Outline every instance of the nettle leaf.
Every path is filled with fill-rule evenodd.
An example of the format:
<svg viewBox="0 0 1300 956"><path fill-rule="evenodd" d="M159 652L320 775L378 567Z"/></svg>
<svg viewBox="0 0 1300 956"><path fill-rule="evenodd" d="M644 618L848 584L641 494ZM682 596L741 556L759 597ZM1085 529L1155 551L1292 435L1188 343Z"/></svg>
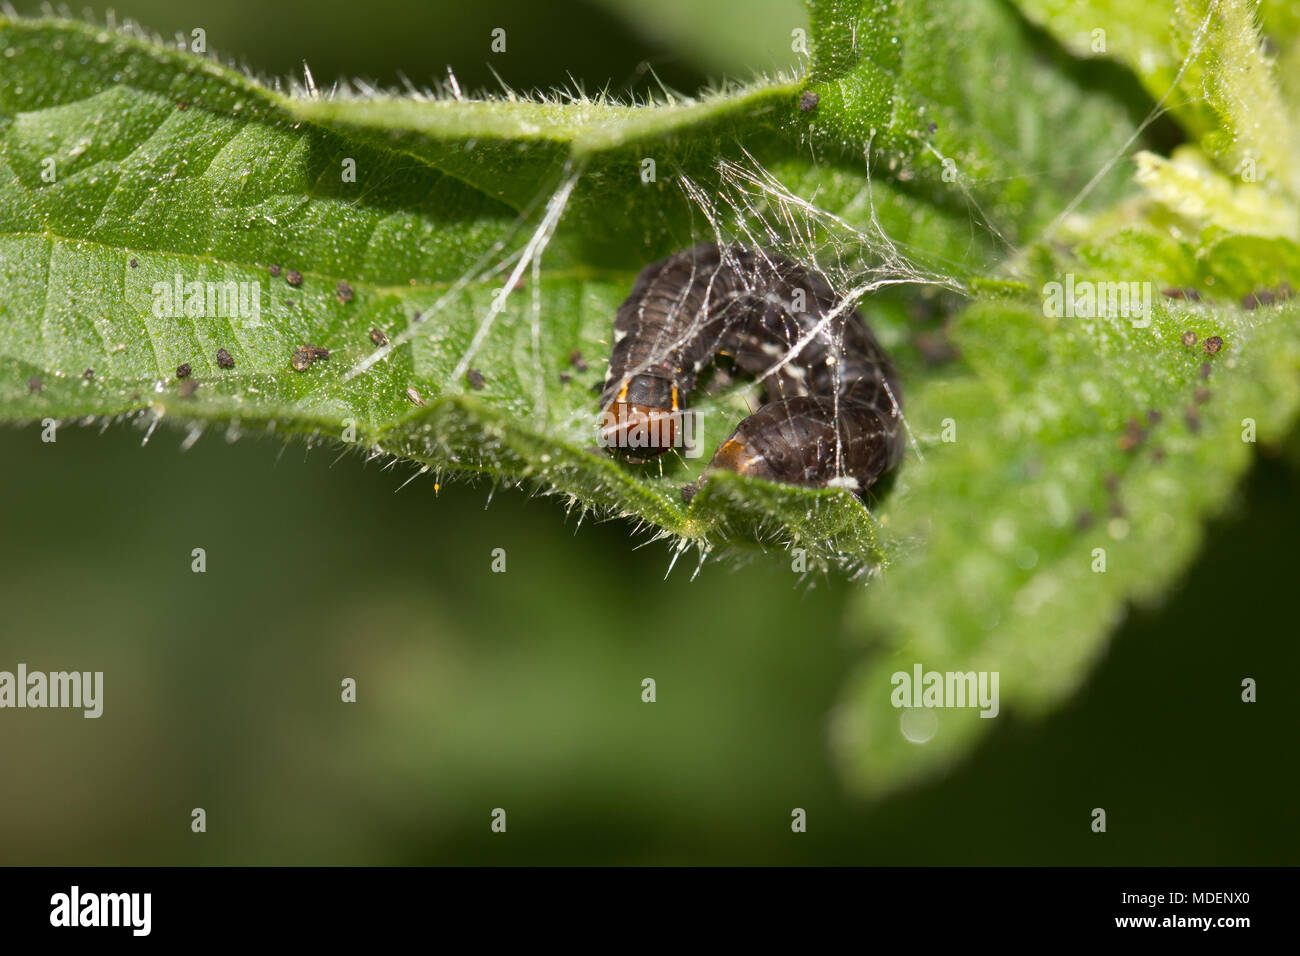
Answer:
<svg viewBox="0 0 1300 956"><path fill-rule="evenodd" d="M810 77L828 109L812 131L818 142L860 152L870 143L889 172L934 204L954 204L976 219L984 218L1003 246L1033 237L1135 133L1129 102L1108 91L1103 93L1104 78L1086 75L1068 56L1052 54L1010 5L982 0L958 4L932 0L898 3L869 0L814 0L812 25L819 47ZM1098 201L1119 197L1127 178L1117 171L1092 187Z"/></svg>
<svg viewBox="0 0 1300 956"><path fill-rule="evenodd" d="M186 427L188 443L210 429L340 443L447 475L478 474L560 495L705 551L804 547L810 559L876 572L853 617L875 649L836 713L834 738L850 777L863 790L883 790L943 765L992 723L968 711L896 710L889 699L896 670L999 670L1003 708L1028 712L1051 705L1081 680L1128 601L1155 599L1192 555L1202 521L1221 507L1251 455L1240 421L1252 418L1261 442L1280 436L1296 411L1293 305L1236 303L1296 273L1294 235L1278 224L1250 229L1258 201L1225 179L1253 132L1233 124L1238 143L1222 139L1236 89L1273 89L1267 70L1228 76L1241 49L1226 30L1196 29L1208 51L1196 79L1207 91L1192 157L1147 155L1142 185L1126 156L1155 102L1084 66L999 0L892 3L815 0L809 4L813 56L806 79L779 77L694 98L636 105L576 96L471 98L453 87L419 98L271 89L241 73L139 36L58 20L0 20L0 421L136 419ZM900 367L917 451L866 509L845 491L798 489L720 474L685 506L678 489L700 472L700 460L636 470L593 448L595 400L615 311L644 263L717 234L763 243L820 265L845 293L867 273L900 282L858 302ZM1045 315L1041 287L1068 274L1087 281L1149 280L1156 290L1149 326ZM260 294L254 314L155 309L176 280ZM740 386L699 398L708 450L742 418L755 391ZM1279 201L1294 202L1289 180L1275 171L1260 181ZM297 371L294 351L308 344L331 353ZM1152 38L1178 62L1183 32ZM1202 291L1200 301L1161 296L1164 286ZM1211 335L1227 344L1211 357L1200 344ZM1092 572L1095 548L1106 549L1106 572ZM819 94L815 110L798 108L806 90Z"/></svg>
<svg viewBox="0 0 1300 956"><path fill-rule="evenodd" d="M1135 4L1103 0L1021 0L1019 6L1077 56L1113 58L1131 69L1153 98L1175 113L1186 130L1211 153L1224 159L1224 167L1239 173L1242 162L1249 164L1252 179L1267 183L1281 179L1294 194L1300 172L1294 160L1300 117L1300 100L1286 84L1297 82L1294 67L1300 39L1300 14L1288 0L1179 0L1172 4ZM1282 68L1268 51L1271 43L1279 52ZM1270 42L1261 42L1260 24Z"/></svg>
<svg viewBox="0 0 1300 956"><path fill-rule="evenodd" d="M195 438L207 426L347 442L367 452L407 458L439 472L487 474L569 494L584 506L626 514L706 548L722 543L754 546L756 527L731 525L740 514L721 487L688 512L679 498L683 476L638 475L595 448L595 397L613 316L643 262L693 240L692 208L674 186L641 183L641 159L653 142L664 165L710 168L724 137L734 151L746 124L761 132L797 111L794 87L774 82L703 101L640 109L589 102L567 106L510 100L468 104L372 102L370 114L446 151L415 158L387 135L331 131L319 101L289 99L215 63L129 35L64 21L3 21L0 33L6 68L0 83L0 292L6 322L0 336L0 413L7 421L82 420L130 414L184 425ZM808 517L826 496L781 488L764 491L764 524L796 516L826 554L836 549L828 527L849 527L847 545L858 560L870 556L871 522L862 508L838 495L836 521ZM546 246L544 269L526 271L495 322L485 322L515 261L561 182L575 188L562 225ZM159 296L177 284L186 306L192 282L257 303L254 316L209 303L194 315L158 315ZM372 328L395 342L426 312L438 315L362 375L348 375L374 351ZM704 442L720 440L737 412L708 414ZM295 350L305 344L330 350L303 372L291 367ZM218 366L219 348L234 358L232 369Z"/></svg>
<svg viewBox="0 0 1300 956"><path fill-rule="evenodd" d="M998 674L998 709L1031 717L1058 703L1084 679L1128 605L1156 603L1201 546L1203 521L1225 508L1258 443L1284 442L1300 409L1300 308L1291 296L1300 272L1295 193L1287 175L1242 179L1240 157L1266 154L1269 136L1288 136L1285 116L1273 128L1240 119L1235 91L1261 82L1257 64L1238 64L1235 56L1254 57L1253 24L1241 4L1223 3L1225 21L1201 19L1199 83L1234 144L1227 150L1181 147L1172 161L1143 152L1136 159L1143 193L1025 250L1019 271L1026 284L981 284L977 301L958 318L954 334L970 372L924 390L910 412L927 421L950 416L956 441L925 440L926 463L905 471L893 493L891 532L918 542L859 604L857 620L874 649L834 716L834 741L852 780L863 791L879 792L934 773L965 752L996 723L973 709L897 709L890 698L920 666L924 672ZM1050 307L1051 281L1077 287L1144 282L1152 301L1148 325L1142 316L1073 317ZM1225 141L1210 129L1202 142Z"/></svg>
<svg viewBox="0 0 1300 956"><path fill-rule="evenodd" d="M971 177L913 183L896 150L885 158L834 131L849 125L901 123L910 111L891 102L828 104L809 116L797 109L803 84L780 78L695 99L636 105L574 97L468 100L451 85L442 97L283 95L223 66L136 36L65 21L15 21L0 24L6 67L0 85L0 231L4 328L0 336L0 415L10 421L137 416L150 425L177 423L195 440L208 427L352 443L365 453L408 459L441 474L483 474L570 496L582 506L639 519L649 528L701 549L794 546L850 567L873 567L885 560L878 520L848 494L724 479L685 506L679 488L697 475L703 462L670 463L663 473L619 464L594 446L594 383L601 378L613 315L644 263L719 232L786 245L799 258L829 248L838 262L895 257L899 275L954 288L1007 252L1006 238L1027 218L1023 198L982 209L965 194ZM1036 171L1034 195L1066 194L1082 175L1072 161L1062 182L1038 168L1052 152L1027 111L998 135L1017 152L1001 167L989 138L981 140L980 167L1013 184L1021 161ZM919 55L895 71L943 107L944 136L979 130L992 111L941 82L942 71ZM871 317L922 386L925 364L911 341L906 297L882 295ZM744 414L753 390L700 398L703 449L711 449ZM258 295L256 317L186 313L192 284ZM1092 136L1124 119L1117 105L1098 97L1078 108L1079 149L1096 155L1109 144ZM1011 55L1065 104L1074 86L1023 42ZM328 349L331 357L295 371L294 354L303 345ZM973 61L968 75L994 76L1007 62ZM393 342L375 362L372 328ZM930 114L918 105L907 126L924 130ZM824 38L817 56L833 60L834 42ZM924 43L920 25L909 22L909 42ZM218 348L227 350L235 366L219 367ZM171 314L157 304L171 286Z"/></svg>

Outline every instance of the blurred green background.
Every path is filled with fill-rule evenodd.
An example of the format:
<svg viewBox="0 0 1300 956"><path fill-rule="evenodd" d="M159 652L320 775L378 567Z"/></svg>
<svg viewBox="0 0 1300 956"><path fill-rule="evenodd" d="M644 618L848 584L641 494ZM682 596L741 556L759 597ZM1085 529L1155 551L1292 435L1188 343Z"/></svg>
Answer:
<svg viewBox="0 0 1300 956"><path fill-rule="evenodd" d="M877 802L861 802L842 790L827 750L827 714L861 650L846 643L841 625L850 583L824 579L802 587L784 559L677 569L665 582L667 548L633 540L625 523L578 523L554 500L491 487L417 480L349 455L213 433L182 453L179 433L162 430L143 448L139 430L63 428L56 444L41 443L38 428L0 432L0 668L104 670L106 711L98 721L70 711L0 711L0 863L359 863L873 863L1232 864L1300 862L1300 825L1294 812L1297 650L1289 553L1300 532L1294 469L1282 458L1261 461L1233 513L1211 527L1202 559L1160 611L1133 613L1081 694L1061 712L1032 725L1005 713L988 741L946 777ZM709 78L793 64L789 31L806 20L798 3L562 2L190 4L154 0L113 6L163 34L204 26L210 47L236 55L263 75L289 75L306 59L322 87L341 74L425 85L451 63L466 88L491 84L486 40L493 26L508 29L509 53L492 64L518 88L582 81L587 89L651 89L648 65L669 85L692 92ZM1260 703L1239 703L1243 676L1260 681ZM358 704L339 703L341 678L358 680ZM1091 834L1089 811L1106 807L1110 832ZM507 808L509 833L489 832L492 808ZM790 833L791 808L808 810L808 833ZM208 833L190 833L190 808L207 810ZM640 702L641 678L657 679L658 703ZM190 572L192 548L207 549L207 574ZM508 551L507 574L489 572L496 547Z"/></svg>

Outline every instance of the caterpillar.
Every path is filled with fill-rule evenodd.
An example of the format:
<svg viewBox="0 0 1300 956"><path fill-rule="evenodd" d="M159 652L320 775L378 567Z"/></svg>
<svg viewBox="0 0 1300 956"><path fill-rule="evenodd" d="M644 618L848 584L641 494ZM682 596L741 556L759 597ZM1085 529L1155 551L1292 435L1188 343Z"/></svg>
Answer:
<svg viewBox="0 0 1300 956"><path fill-rule="evenodd" d="M856 309L833 314L838 300L823 276L772 252L706 242L644 267L614 318L612 352L600 399L601 443L634 464L649 461L681 443L684 415L701 372L723 354L742 372L761 376L788 355L789 360L764 380L763 406L741 422L717 449L699 482L682 489L688 501L711 471L722 469L794 485L847 487L861 496L902 457L901 388L891 362Z"/></svg>

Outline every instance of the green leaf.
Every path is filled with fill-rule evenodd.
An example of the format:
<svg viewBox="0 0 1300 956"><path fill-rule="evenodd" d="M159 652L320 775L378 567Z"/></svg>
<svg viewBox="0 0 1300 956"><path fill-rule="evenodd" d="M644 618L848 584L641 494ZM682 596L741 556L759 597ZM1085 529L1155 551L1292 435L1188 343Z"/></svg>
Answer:
<svg viewBox="0 0 1300 956"><path fill-rule="evenodd" d="M138 37L59 20L0 21L0 421L134 419L183 425L193 441L207 428L341 443L447 475L478 474L568 496L581 507L632 518L686 550L807 548L811 558L871 573L853 620L873 651L836 712L834 740L855 786L879 792L945 766L995 721L954 710L901 731L890 683L896 670L998 670L1003 711L1031 714L1060 701L1085 675L1128 603L1156 600L1197 547L1200 523L1223 507L1251 456L1241 420L1253 419L1260 442L1280 439L1297 413L1295 306L1239 304L1297 274L1293 176L1276 164L1291 133L1267 143L1272 109L1289 110L1256 46L1239 33L1252 22L1240 2L1183 6L1174 29L1130 28L1206 95L1178 116L1194 140L1169 158L1143 153L1140 183L1125 155L1143 143L1132 96L1111 91L1005 2L810 2L813 61L806 79L777 77L699 97L636 105L582 98L463 100L455 96L286 95L219 65ZM881 289L858 304L900 365L917 451L866 509L846 492L789 488L722 474L684 506L678 489L699 474L700 461L635 470L593 448L594 397L614 313L644 263L713 234L714 228L820 262L845 291L867 276L911 285ZM1148 281L1156 288L1150 326L1045 315L1043 287L1070 274L1085 282ZM184 282L257 284L257 315L159 317L154 304L178 275ZM735 426L754 391L740 386L700 398L706 450ZM1228 343L1213 357L1181 343L1185 331ZM300 372L290 362L306 343L331 352ZM1248 184L1236 169L1253 156L1263 175ZM1163 288L1196 288L1201 301L1163 297ZM798 107L805 89L820 95L812 112ZM1106 549L1106 573L1092 571L1097 547ZM1195 44L1202 54L1182 71L1183 51ZM376 353L372 328L392 341Z"/></svg>
<svg viewBox="0 0 1300 956"><path fill-rule="evenodd" d="M946 444L923 430L926 464L903 472L891 498L891 533L919 543L858 603L859 632L872 648L835 714L833 739L854 784L865 792L882 792L940 772L998 723L973 709L898 709L890 697L920 665L924 672L998 674L998 711L1033 718L1068 696L1084 680L1128 606L1156 604L1203 544L1202 525L1227 506L1259 443L1278 444L1290 433L1300 407L1300 304L1286 298L1300 273L1295 194L1287 178L1242 182L1233 149L1206 155L1184 146L1172 161L1147 153L1138 155L1138 180L1147 192L1065 230L1059 241L1027 249L1021 274L1034 276L1024 291L988 288L959 318L955 335L970 373L927 384L910 409L914 421L955 420L956 440ZM1150 282L1154 300L1149 327L1127 319L1048 316L1046 282ZM1260 79L1253 65L1237 62L1254 44L1216 20L1204 28L1203 84L1220 91ZM1264 135L1227 109L1218 114L1244 149ZM1239 29L1253 29L1239 6L1223 4ZM1203 343L1216 335L1226 344L1211 356Z"/></svg>
<svg viewBox="0 0 1300 956"><path fill-rule="evenodd" d="M1121 150L1134 131L1123 100L1091 88L1070 61L1044 56L1040 40L1008 5L984 0L955 4L932 0L903 3L868 0L814 0L812 26L818 44L812 77L823 98L811 133L820 143L862 151L868 143L882 154L888 169L934 204L954 204L982 219L1007 243L1030 238L1085 186L1107 158ZM1097 201L1119 196L1125 177L1117 172L1092 187Z"/></svg>
<svg viewBox="0 0 1300 956"><path fill-rule="evenodd" d="M1202 545L1201 522L1223 509L1254 454L1242 435L1253 420L1259 442L1281 442L1300 408L1300 309L1294 304L1262 314L1234 308L1160 304L1149 330L1108 322L1048 321L1037 304L982 301L962 315L959 337L977 373L927 390L913 415L928 421L951 415L958 425L953 445L926 442L926 462L900 477L890 531L925 542L891 569L860 603L859 619L875 645L870 661L857 675L836 719L836 741L854 780L862 789L879 791L932 772L966 750L973 737L997 724L970 711L902 712L891 707L892 676L919 663L929 672L999 672L1001 709L1030 717L1070 694L1087 674L1128 603L1155 603ZM1199 339L1218 334L1228 345L1212 360L1180 339L1190 329ZM1094 572L1098 547L1105 550L1105 573ZM1293 246L1287 268L1293 276L1300 265ZM1127 451L1130 432L1142 437Z"/></svg>
<svg viewBox="0 0 1300 956"><path fill-rule="evenodd" d="M401 116L405 133L448 151L415 159L389 137L330 132L327 103L278 95L223 67L136 37L63 21L3 21L0 32L7 68L0 82L0 287L5 319L0 339L0 414L8 421L134 416L182 424L196 437L204 427L354 442L367 453L404 457L438 472L481 473L569 494L586 506L628 514L705 548L729 541L754 548L758 525L731 526L740 514L721 490L686 510L678 492L688 475L637 475L594 448L594 383L614 313L641 264L689 236L690 205L666 203L667 184L640 189L639 160L649 141L667 164L692 162L708 171L723 136L733 139L744 123L769 131L777 107L795 113L794 87L774 82L703 101L641 109L597 103L560 106L517 101L423 103L417 118L402 101L371 102L367 118ZM537 208L564 175L576 186L563 228L546 247L545 270L520 276L526 286L490 325L484 321L509 270L496 268L533 235ZM180 275L185 300L192 282L257 290L257 315L159 317L154 306ZM856 503L838 494L834 526L851 528L852 560L871 558L872 520ZM764 525L816 508L826 495L768 488ZM737 414L725 395L702 403L706 441L719 441ZM375 351L371 328L391 336L420 331L363 375L347 374ZM304 343L328 348L331 356L300 372L290 366L294 351ZM834 546L819 521L809 519L815 550ZM484 377L481 392L465 382L470 366ZM222 347L235 359L233 369L217 366ZM349 163L359 171L354 184L341 174ZM183 382L175 370L184 363L194 372Z"/></svg>
<svg viewBox="0 0 1300 956"><path fill-rule="evenodd" d="M67 21L15 21L0 26L7 68L0 84L0 236L6 321L0 343L0 416L11 421L132 416L182 425L195 437L208 427L328 440L351 437L368 454L406 458L439 473L479 473L568 495L584 506L630 516L702 550L800 545L814 558L862 568L884 562L877 519L848 494L729 481L683 506L678 489L699 474L699 461L637 472L593 449L594 396L613 315L640 266L709 233L708 213L735 233L785 227L792 252L806 251L804 232L856 264L873 260L888 241L915 278L974 275L1006 251L980 222L987 213L1012 232L1025 210L1016 202L972 213L966 181L923 190L903 169L891 181L866 176L867 143L831 138L822 127L844 127L846 111L829 101L811 121L796 108L803 84L780 78L698 99L633 106L598 100L459 99L284 96L215 63L132 36ZM261 291L256 318L157 317L156 299L179 276L187 283L238 284ZM704 448L717 443L744 413L744 392L701 398ZM872 316L907 366L923 367L905 338L903 298L883 295ZM499 315L493 303L550 210L555 223L537 270L523 268ZM924 77L917 86L946 99L945 116L974 130L980 118ZM331 358L295 372L291 356L303 344L328 348ZM381 329L397 346L362 374L350 374L373 358L370 329ZM1089 116L1088 130L1114 118L1114 104L1101 103ZM750 186L759 189L734 216L723 202ZM1041 145L1041 136L1021 117L1019 141ZM653 183L641 181L646 158L663 170ZM835 216L798 206L812 196ZM236 366L218 368L217 349L229 351ZM481 392L466 386L470 370L483 375ZM1038 194L1048 196L1054 177L1039 175ZM878 121L902 114L881 102ZM194 375L182 384L175 371L184 362ZM735 170L766 180L737 184ZM290 269L302 276L301 287L285 285ZM575 350L592 369L570 367Z"/></svg>
<svg viewBox="0 0 1300 956"><path fill-rule="evenodd" d="M1163 5L1123 3L1111 0L1024 0L1019 5L1075 54L1086 57L1097 55L1112 57L1132 69L1154 99L1168 106L1211 155L1222 158L1228 171L1239 172L1243 162L1250 162L1252 180L1277 185L1295 195L1300 187L1300 167L1293 161L1300 144L1300 98L1284 96L1277 79L1295 82L1294 70L1280 70L1259 34L1259 15L1291 65L1300 33L1300 16L1292 3L1243 0L1178 0L1171 11Z"/></svg>

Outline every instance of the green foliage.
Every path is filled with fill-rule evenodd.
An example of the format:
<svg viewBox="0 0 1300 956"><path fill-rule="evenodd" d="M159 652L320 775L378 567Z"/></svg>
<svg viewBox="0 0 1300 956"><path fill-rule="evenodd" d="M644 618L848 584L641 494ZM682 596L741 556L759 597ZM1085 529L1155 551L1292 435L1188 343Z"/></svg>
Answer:
<svg viewBox="0 0 1300 956"><path fill-rule="evenodd" d="M823 98L811 130L815 141L861 156L869 144L888 173L934 205L958 204L1011 242L1030 237L1127 141L1133 130L1123 100L1090 88L1070 62L1044 54L1042 42L1006 3L982 0L954 4L936 0L902 3L867 0L814 0L811 5L817 48L811 79ZM1125 177L1109 176L1101 193L1115 197Z"/></svg>
<svg viewBox="0 0 1300 956"><path fill-rule="evenodd" d="M1002 706L1032 716L1056 704L1082 681L1129 604L1156 603L1202 544L1203 521L1226 507L1259 442L1278 444L1289 434L1300 405L1300 307L1269 295L1295 285L1300 270L1295 193L1285 175L1242 181L1241 156L1261 155L1291 134L1284 114L1268 130L1257 120L1258 99L1224 93L1263 84L1268 64L1237 62L1256 51L1249 8L1226 2L1201 33L1196 83L1216 92L1207 99L1219 124L1203 137L1210 155L1186 145L1171 160L1140 153L1137 178L1145 192L1088 219L1072 222L1050 244L1030 245L1019 266L1034 281L1017 302L1013 288L980 287L980 296L958 319L954 333L969 373L929 385L911 409L912 418L932 422L947 414L959 423L956 443L927 447L926 467L907 469L892 494L890 534L924 543L858 602L859 632L872 648L834 718L834 741L852 778L862 790L881 791L941 769L994 724L973 710L899 711L890 705L891 676L921 663L927 671L998 671ZM1150 325L1124 320L1047 317L1038 283L1149 281L1154 291ZM1106 22L1123 36L1146 35L1140 7L1131 21L1113 13ZM1067 37L1079 10L1050 23ZM1213 335L1226 344L1211 356L1203 345ZM1191 290L1196 298L1167 296L1164 291Z"/></svg>
<svg viewBox="0 0 1300 956"><path fill-rule="evenodd" d="M1284 436L1300 404L1295 305L1242 309L1241 298L1298 275L1292 108L1255 42L1251 9L1237 2L1180 5L1175 23L1102 3L1115 57L1147 86L1150 110L1178 76L1176 115L1193 140L1169 158L1143 152L1136 186L1125 148L1142 140L1132 103L1100 85L1005 3L812 1L813 62L806 82L778 77L694 100L632 105L598 99L457 99L284 95L230 69L138 37L60 20L0 20L0 421L90 420L116 417L331 441L423 464L437 474L480 474L570 497L583 507L626 516L698 550L805 547L811 559L874 572L853 619L871 651L834 717L834 741L850 777L863 790L883 790L944 765L991 723L968 711L941 711L924 747L905 741L888 691L894 670L998 670L1004 711L1034 713L1076 687L1129 602L1156 600L1196 551L1202 521L1222 508L1251 457L1241 421L1254 420L1260 442ZM969 293L965 309L924 289L874 296L860 306L899 361L918 450L868 510L845 492L789 488L723 475L684 506L678 489L700 472L698 461L637 472L593 448L594 395L614 313L642 264L708 234L717 211L736 234L773 228L792 251L830 251ZM1151 323L1045 316L1041 288L1065 279L1153 282ZM158 317L155 284L183 281L261 284L257 318ZM1076 5L1024 2L1031 17L1075 54L1090 12ZM705 448L713 447L744 413L744 389L702 397ZM767 175L782 187L732 210L722 163ZM540 257L498 298L542 221L553 226ZM329 348L330 357L295 371L290 357L304 343ZM349 374L374 358L370 329L381 329L396 346L360 374ZM1227 343L1213 357L1181 342L1187 331ZM921 339L945 336L960 358L936 358ZM1162 297L1162 288L1196 288L1201 301ZM814 112L797 109L805 87L821 96ZM916 314L956 311L947 329ZM1238 176L1248 159L1262 172L1253 183ZM641 181L644 159L656 160L656 180ZM1106 573L1093 572L1096 548L1106 549Z"/></svg>

